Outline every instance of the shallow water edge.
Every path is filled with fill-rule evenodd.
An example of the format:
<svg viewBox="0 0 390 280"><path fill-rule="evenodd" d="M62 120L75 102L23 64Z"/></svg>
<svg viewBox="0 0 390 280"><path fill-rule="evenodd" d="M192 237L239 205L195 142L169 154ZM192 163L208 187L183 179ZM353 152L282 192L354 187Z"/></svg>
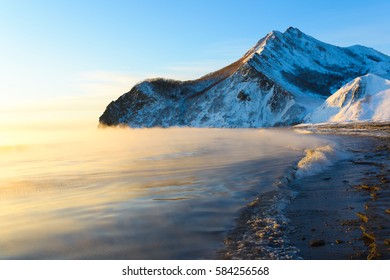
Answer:
<svg viewBox="0 0 390 280"><path fill-rule="evenodd" d="M299 164L303 159L285 174L291 174L282 181L281 187L274 191L259 196L241 210L234 229L230 231L225 240L225 248L219 252L219 258L236 259L354 259L389 259L390 215L389 177L390 171L390 139L376 128L374 135L380 134L380 137L358 135L357 131L340 136L337 131L326 127L327 139L337 144L337 149L344 154L335 159L325 154L326 160L322 161L321 168L315 175L299 176ZM261 200L273 201L273 205L263 208L260 203ZM364 135L368 134L367 125ZM315 150L308 153L314 155ZM324 133L323 127L319 133Z"/></svg>

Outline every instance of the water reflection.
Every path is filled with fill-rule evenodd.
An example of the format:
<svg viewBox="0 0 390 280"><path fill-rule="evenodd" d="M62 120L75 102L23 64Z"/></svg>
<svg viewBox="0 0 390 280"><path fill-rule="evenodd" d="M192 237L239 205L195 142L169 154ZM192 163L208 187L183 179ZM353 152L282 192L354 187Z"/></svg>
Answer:
<svg viewBox="0 0 390 280"><path fill-rule="evenodd" d="M286 168L298 160L305 149L319 146L322 142L314 137L297 135L292 132L283 130L235 130L174 128L170 129L110 129L85 132L81 135L73 135L59 143L48 143L1 149L0 167L2 171L0 175L0 258L5 259L21 258L26 259L180 259L213 258L216 250L221 247L224 234L233 223L238 210L259 192L272 188L276 178L282 175Z"/></svg>

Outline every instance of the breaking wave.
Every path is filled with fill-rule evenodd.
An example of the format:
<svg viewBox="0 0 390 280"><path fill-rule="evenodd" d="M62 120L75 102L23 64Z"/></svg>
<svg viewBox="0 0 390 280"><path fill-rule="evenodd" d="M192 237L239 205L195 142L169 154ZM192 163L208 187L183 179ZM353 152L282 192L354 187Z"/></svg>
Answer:
<svg viewBox="0 0 390 280"><path fill-rule="evenodd" d="M278 187L270 192L261 194L244 208L241 213L236 228L231 231L227 236L225 240L226 248L223 257L230 259L252 259L256 258L265 259L301 259L300 254L300 250L290 242L287 233L294 230L289 220L285 215L285 209L298 194L287 186L297 179L318 174L322 172L334 164L338 161L347 157L347 153L338 149L336 144L327 144L311 149L306 149L305 154L299 161L295 167L292 166L286 169L284 175L277 180L274 185Z"/></svg>
<svg viewBox="0 0 390 280"><path fill-rule="evenodd" d="M296 259L301 259L299 255L299 249L293 245L287 237L286 233L293 230L287 218L284 214L284 210L296 194L290 191L277 189L260 195L256 199L243 208L238 218L238 222L235 228L228 233L224 241L226 248L222 253L222 257L226 259L265 259L276 260L281 259L285 260Z"/></svg>
<svg viewBox="0 0 390 280"><path fill-rule="evenodd" d="M286 169L284 176L279 177L275 184L275 186L281 187L286 186L296 179L300 179L301 178L318 174L322 172L326 169L334 164L339 160L344 159L348 157L347 153L339 149L333 144L329 144L312 149L306 149L304 157L301 159L299 161L295 167L292 166Z"/></svg>
<svg viewBox="0 0 390 280"><path fill-rule="evenodd" d="M297 170L295 174L295 178L300 178L317 174L321 172L325 169L330 166L336 161L342 157L342 153L336 149L334 145L326 145L313 149L309 149L305 150L305 156L298 162L297 166Z"/></svg>

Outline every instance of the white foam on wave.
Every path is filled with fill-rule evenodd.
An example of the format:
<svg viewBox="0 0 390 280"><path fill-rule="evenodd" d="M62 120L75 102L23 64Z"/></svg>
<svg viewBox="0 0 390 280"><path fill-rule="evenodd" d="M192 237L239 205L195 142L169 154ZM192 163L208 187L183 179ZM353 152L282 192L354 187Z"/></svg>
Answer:
<svg viewBox="0 0 390 280"><path fill-rule="evenodd" d="M231 235L225 240L225 244L229 245L225 256L235 260L244 259L257 259L280 260L302 259L299 255L299 249L292 244L288 238L287 234L292 228L289 220L284 214L284 210L296 194L286 188L284 191L277 189L260 195L247 206L242 212L246 214L241 217L241 224L232 231Z"/></svg>
<svg viewBox="0 0 390 280"><path fill-rule="evenodd" d="M305 156L298 162L297 166L297 170L295 174L295 178L300 178L317 174L322 172L323 170L332 165L338 160L344 157L344 154L340 151L333 145L328 144L328 145L318 147L314 149L305 149Z"/></svg>

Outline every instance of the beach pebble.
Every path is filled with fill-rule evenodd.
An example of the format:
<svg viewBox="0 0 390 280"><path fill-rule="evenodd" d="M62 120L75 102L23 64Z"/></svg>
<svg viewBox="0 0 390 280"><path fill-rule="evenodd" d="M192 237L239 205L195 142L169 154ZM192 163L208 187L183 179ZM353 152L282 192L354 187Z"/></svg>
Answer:
<svg viewBox="0 0 390 280"><path fill-rule="evenodd" d="M325 240L320 239L318 240L311 240L309 244L312 247L318 247L325 246Z"/></svg>

